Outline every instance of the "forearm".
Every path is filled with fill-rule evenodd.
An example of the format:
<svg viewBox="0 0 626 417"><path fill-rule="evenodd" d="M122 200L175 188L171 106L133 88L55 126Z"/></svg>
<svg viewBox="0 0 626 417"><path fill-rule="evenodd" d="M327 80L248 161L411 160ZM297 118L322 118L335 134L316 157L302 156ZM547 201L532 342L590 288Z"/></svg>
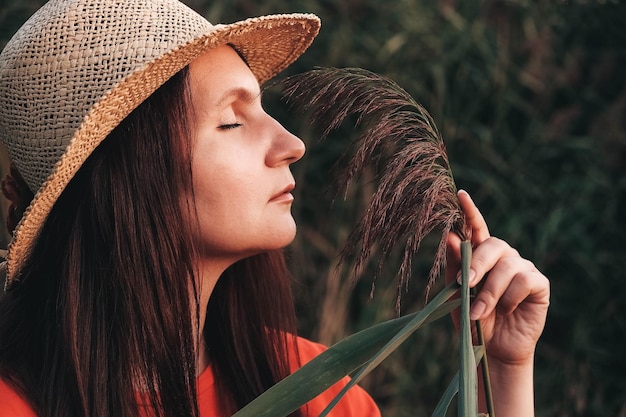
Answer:
<svg viewBox="0 0 626 417"><path fill-rule="evenodd" d="M489 360L489 366L492 392L496 417L530 417L534 416L534 409L533 358L521 364L506 364L493 360ZM480 375L479 388L479 411L486 413L487 409L483 390L482 375Z"/></svg>

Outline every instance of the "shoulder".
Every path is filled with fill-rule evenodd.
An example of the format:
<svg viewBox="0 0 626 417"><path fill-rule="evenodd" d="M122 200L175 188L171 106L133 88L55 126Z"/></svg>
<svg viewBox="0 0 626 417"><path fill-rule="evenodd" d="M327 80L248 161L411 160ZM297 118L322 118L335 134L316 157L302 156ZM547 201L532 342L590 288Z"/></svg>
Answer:
<svg viewBox="0 0 626 417"><path fill-rule="evenodd" d="M328 414L329 416L344 417L352 416L365 417L380 417L380 411L372 398L360 386L356 385L350 389L333 410ZM349 381L349 377L345 377L308 403L303 410L305 415L318 416ZM305 364L326 350L326 346L298 336L296 339L297 352L299 356L299 364L292 363L292 371Z"/></svg>
<svg viewBox="0 0 626 417"><path fill-rule="evenodd" d="M327 350L327 346L319 343L314 342L308 339L299 336L294 340L296 341L297 351L300 357L301 362L302 365L309 361L321 353Z"/></svg>
<svg viewBox="0 0 626 417"><path fill-rule="evenodd" d="M35 413L25 400L11 387L0 378L0 417L36 417Z"/></svg>

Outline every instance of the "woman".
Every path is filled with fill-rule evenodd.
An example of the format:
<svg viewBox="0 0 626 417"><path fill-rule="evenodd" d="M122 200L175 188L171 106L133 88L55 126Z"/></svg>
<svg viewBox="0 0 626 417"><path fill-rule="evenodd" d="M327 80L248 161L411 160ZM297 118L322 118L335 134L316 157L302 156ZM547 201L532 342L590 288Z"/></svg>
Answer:
<svg viewBox="0 0 626 417"><path fill-rule="evenodd" d="M302 157L305 146L262 110L259 85L295 60L310 45L320 26L317 18L310 15L269 16L215 27L177 1L51 0L22 27L0 56L0 133L15 165L13 178L4 187L13 198L13 214L24 212L9 248L7 289L0 303L0 416L204 416L229 415L324 349L296 336L289 280L281 249L293 239L296 227L290 212L294 182L288 166ZM549 296L547 280L507 244L489 236L486 224L466 193L459 196L474 231L473 286L484 280L471 314L484 320L500 415L532 415L532 360L535 345L543 327ZM354 388L333 412L338 416L378 416L374 402L359 388ZM340 387L341 383L294 413L298 415L317 415ZM458 270L458 240L451 236L449 270Z"/></svg>

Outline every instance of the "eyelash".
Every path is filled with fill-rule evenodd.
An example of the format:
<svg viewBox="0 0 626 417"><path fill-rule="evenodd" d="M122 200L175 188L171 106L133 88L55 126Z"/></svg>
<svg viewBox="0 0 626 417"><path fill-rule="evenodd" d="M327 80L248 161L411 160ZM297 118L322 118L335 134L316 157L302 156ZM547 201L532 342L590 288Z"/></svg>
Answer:
<svg viewBox="0 0 626 417"><path fill-rule="evenodd" d="M231 123L233 124L228 124L220 125L218 128L221 130L228 130L237 128L243 125L240 123Z"/></svg>

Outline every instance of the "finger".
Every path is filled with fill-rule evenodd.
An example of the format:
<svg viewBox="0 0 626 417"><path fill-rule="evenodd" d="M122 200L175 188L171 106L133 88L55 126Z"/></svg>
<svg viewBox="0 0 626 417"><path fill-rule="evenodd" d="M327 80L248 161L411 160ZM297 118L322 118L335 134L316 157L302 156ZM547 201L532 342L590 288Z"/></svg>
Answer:
<svg viewBox="0 0 626 417"><path fill-rule="evenodd" d="M473 320L479 320L484 318L491 314L498 305L498 310L505 314L509 314L515 310L533 291L538 286L535 282L536 275L541 275L530 261L517 257L501 258L484 281L482 287L476 296L470 311L470 318Z"/></svg>
<svg viewBox="0 0 626 417"><path fill-rule="evenodd" d="M447 241L447 246L446 275L446 284L449 284L455 280L457 280L457 275L460 269L461 263L460 247L461 239L456 233L452 232L448 234Z"/></svg>
<svg viewBox="0 0 626 417"><path fill-rule="evenodd" d="M461 207L472 230L472 243L475 245L480 244L490 236L488 227L484 218L469 195L465 190L459 190L458 196Z"/></svg>
<svg viewBox="0 0 626 417"><path fill-rule="evenodd" d="M534 287L533 282L533 276L534 272L530 271L520 272L514 276L505 292L497 303L498 312L503 314L508 315L515 311L521 303L525 301L533 292Z"/></svg>
<svg viewBox="0 0 626 417"><path fill-rule="evenodd" d="M461 266L461 257L460 250L461 238L456 233L450 232L447 238L447 256L445 276L446 285L448 285L455 281L459 280L458 276ZM451 314L452 321L457 329L459 328L460 309L456 308ZM458 293L453 296L453 298L458 298Z"/></svg>
<svg viewBox="0 0 626 417"><path fill-rule="evenodd" d="M518 259L522 260L518 252L504 241L495 237L489 237L474 249L470 263L469 286L473 287L479 283L487 273L493 269L498 263L504 259Z"/></svg>

